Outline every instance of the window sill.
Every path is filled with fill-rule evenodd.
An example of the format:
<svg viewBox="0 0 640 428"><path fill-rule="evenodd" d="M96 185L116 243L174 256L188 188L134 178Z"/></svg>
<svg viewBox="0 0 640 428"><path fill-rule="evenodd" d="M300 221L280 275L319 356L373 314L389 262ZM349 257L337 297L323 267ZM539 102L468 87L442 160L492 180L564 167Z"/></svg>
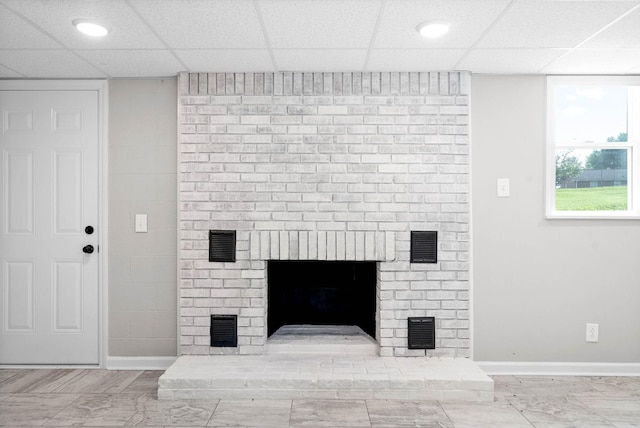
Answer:
<svg viewBox="0 0 640 428"><path fill-rule="evenodd" d="M545 214L545 218L551 220L563 219L572 220L640 220L640 213L630 212L619 213L603 212L592 212L590 213L571 211L565 212L554 212Z"/></svg>

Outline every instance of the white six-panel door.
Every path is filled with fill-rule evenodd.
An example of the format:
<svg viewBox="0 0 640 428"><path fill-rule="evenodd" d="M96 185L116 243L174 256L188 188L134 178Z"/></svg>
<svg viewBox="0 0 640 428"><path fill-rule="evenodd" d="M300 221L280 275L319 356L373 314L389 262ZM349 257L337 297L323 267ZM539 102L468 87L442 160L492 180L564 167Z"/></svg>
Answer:
<svg viewBox="0 0 640 428"><path fill-rule="evenodd" d="M98 95L96 91L19 91L1 90L0 95L0 108L2 124L0 139L1 172L0 177L0 285L0 364L99 364L98 230L98 220ZM82 252L86 245L94 246L93 253ZM90 234L84 229L91 225L95 230Z"/></svg>

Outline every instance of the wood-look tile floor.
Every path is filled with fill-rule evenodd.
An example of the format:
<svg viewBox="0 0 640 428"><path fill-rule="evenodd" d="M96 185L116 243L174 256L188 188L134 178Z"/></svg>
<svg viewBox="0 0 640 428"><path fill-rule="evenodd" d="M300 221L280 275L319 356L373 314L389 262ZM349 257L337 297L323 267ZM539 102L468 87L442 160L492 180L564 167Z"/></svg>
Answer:
<svg viewBox="0 0 640 428"><path fill-rule="evenodd" d="M491 403L473 403L426 401L358 400L231 400L189 400L157 401L157 381L162 371L112 371L89 369L0 369L0 426L52 426L73 427L77 426L226 427L234 426L271 427L551 427L640 427L640 377L596 377L494 376L496 400Z"/></svg>

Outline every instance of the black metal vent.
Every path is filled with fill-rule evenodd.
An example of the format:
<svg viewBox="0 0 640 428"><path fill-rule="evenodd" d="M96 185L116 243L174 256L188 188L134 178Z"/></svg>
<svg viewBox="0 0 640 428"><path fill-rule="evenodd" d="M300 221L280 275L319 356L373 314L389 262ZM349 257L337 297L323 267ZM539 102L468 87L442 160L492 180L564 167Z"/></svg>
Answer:
<svg viewBox="0 0 640 428"><path fill-rule="evenodd" d="M211 343L210 347L237 347L237 315L211 315L210 335Z"/></svg>
<svg viewBox="0 0 640 428"><path fill-rule="evenodd" d="M236 262L236 231L216 230L209 230L209 262Z"/></svg>
<svg viewBox="0 0 640 428"><path fill-rule="evenodd" d="M410 261L413 263L437 263L437 231L411 231L411 248Z"/></svg>
<svg viewBox="0 0 640 428"><path fill-rule="evenodd" d="M435 349L435 317L408 317L408 349Z"/></svg>

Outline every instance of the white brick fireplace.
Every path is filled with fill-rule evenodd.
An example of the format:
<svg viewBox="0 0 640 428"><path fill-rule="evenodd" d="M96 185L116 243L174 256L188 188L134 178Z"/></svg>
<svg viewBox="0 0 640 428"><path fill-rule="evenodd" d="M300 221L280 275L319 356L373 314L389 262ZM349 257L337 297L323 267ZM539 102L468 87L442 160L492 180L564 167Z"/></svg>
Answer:
<svg viewBox="0 0 640 428"><path fill-rule="evenodd" d="M179 76L180 317L181 355L240 354L264 354L267 337L268 262L272 260L376 261L376 338L381 356L469 356L469 74L464 72L426 72L416 73L184 73ZM436 320L436 350L409 350L407 346L407 317L433 316ZM209 327L211 314L238 315L238 347L229 348L210 347ZM209 230L237 230L236 263L208 262ZM410 263L410 231L438 231L438 262L434 264Z"/></svg>

